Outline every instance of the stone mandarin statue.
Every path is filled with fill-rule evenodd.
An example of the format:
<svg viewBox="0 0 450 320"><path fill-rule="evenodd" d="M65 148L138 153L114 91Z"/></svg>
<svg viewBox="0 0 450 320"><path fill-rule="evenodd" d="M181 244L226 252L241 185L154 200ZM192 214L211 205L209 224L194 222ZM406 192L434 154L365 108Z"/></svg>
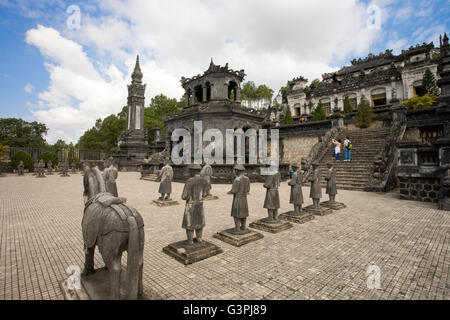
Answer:
<svg viewBox="0 0 450 320"><path fill-rule="evenodd" d="M266 181L263 187L267 189L264 204L264 208L268 209L268 222L277 221L278 219L277 215L278 213L278 209L280 208L279 191L278 189L280 185L281 176L279 172L267 176Z"/></svg>
<svg viewBox="0 0 450 320"><path fill-rule="evenodd" d="M208 183L208 185L202 197L205 198L208 196L211 196L211 177L213 173L211 165L207 164L205 164L202 169L200 173L200 176L204 177Z"/></svg>
<svg viewBox="0 0 450 320"><path fill-rule="evenodd" d="M321 174L318 163L312 163L313 171L312 175L309 180L309 182L311 182L310 194L310 198L314 199L313 200L313 207L317 209L319 209L319 204L321 196L322 198L321 184L320 180L321 178Z"/></svg>
<svg viewBox="0 0 450 320"><path fill-rule="evenodd" d="M37 177L45 177L45 164L43 160L44 159L41 159L38 164L38 168Z"/></svg>
<svg viewBox="0 0 450 320"><path fill-rule="evenodd" d="M294 173L291 179L288 183L291 187L290 199L290 203L292 203L294 207L293 215L297 215L301 214L302 209L302 205L304 201L303 198L302 188L303 178L303 173L299 170L299 166L297 163L293 163L292 166Z"/></svg>
<svg viewBox="0 0 450 320"><path fill-rule="evenodd" d="M48 161L47 166L47 170L48 174L53 174L53 165L51 161Z"/></svg>
<svg viewBox="0 0 450 320"><path fill-rule="evenodd" d="M248 206L247 195L250 191L250 179L244 175L245 169L243 165L239 164L234 167L235 176L236 177L233 182L231 192L233 195L233 200L232 204L231 215L234 219L235 225L234 233L238 234L241 233L245 233L247 230L246 225L246 221L249 214Z"/></svg>
<svg viewBox="0 0 450 320"><path fill-rule="evenodd" d="M326 192L329 196L329 200L330 204L335 202L335 197L337 193L336 180L336 176L334 168L332 163L330 162L326 164L328 168L327 177L326 175L325 179L327 182L326 188Z"/></svg>
<svg viewBox="0 0 450 320"><path fill-rule="evenodd" d="M116 182L116 180L118 176L118 171L116 167L114 165L114 160L111 156L105 162L105 168L103 174L105 180L106 190L108 192L112 194L113 196L118 197L118 192Z"/></svg>
<svg viewBox="0 0 450 320"><path fill-rule="evenodd" d="M161 170L159 174L159 178L161 182L160 181L159 191L158 191L161 195L158 200L162 201L167 200L165 201L169 201L171 200L170 195L172 192L172 188L173 170L168 159L166 159L164 167Z"/></svg>
<svg viewBox="0 0 450 320"><path fill-rule="evenodd" d="M182 228L186 229L187 238L188 244L192 245L194 242L194 230L196 235L196 241L201 244L202 240L202 232L205 225L205 218L202 197L203 193L207 187L208 183L200 174L201 166L199 165L193 164L188 166L192 177L188 179L184 187L181 198L186 201L185 209L182 224Z"/></svg>
<svg viewBox="0 0 450 320"><path fill-rule="evenodd" d="M19 165L18 166L18 174L19 176L24 175L24 165L23 161L20 161Z"/></svg>

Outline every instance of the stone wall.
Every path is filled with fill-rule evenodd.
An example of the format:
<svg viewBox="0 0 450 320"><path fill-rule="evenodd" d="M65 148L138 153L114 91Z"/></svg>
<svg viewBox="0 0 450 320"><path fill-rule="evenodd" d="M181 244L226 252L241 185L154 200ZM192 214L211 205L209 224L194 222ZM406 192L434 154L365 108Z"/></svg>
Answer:
<svg viewBox="0 0 450 320"><path fill-rule="evenodd" d="M429 202L437 203L438 201L440 185L438 178L415 178L409 177L407 178L399 178L400 184L400 198L402 199Z"/></svg>
<svg viewBox="0 0 450 320"><path fill-rule="evenodd" d="M318 141L318 136L300 136L296 137L287 137L282 139L282 144L281 148L282 152L282 158L281 163L287 163L291 164L293 162L301 163L301 157L306 158L309 154L312 148Z"/></svg>

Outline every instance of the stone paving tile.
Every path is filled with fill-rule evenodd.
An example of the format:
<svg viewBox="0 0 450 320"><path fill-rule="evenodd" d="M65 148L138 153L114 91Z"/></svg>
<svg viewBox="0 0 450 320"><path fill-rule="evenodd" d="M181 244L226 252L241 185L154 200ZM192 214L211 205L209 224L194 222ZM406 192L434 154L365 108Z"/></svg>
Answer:
<svg viewBox="0 0 450 320"><path fill-rule="evenodd" d="M438 210L432 204L400 200L395 193L380 194L351 191L339 191L338 200L347 204L347 208L276 234L263 233L265 238L238 248L211 237L214 233L232 226L233 221L230 215L231 196L226 194L230 185L213 185L213 193L219 196L219 200L205 202L206 222L204 237L222 248L224 253L186 267L163 253L162 248L168 244L185 238L185 233L181 226L183 207L180 196L184 184L173 183L173 198L181 202L179 206L159 208L150 204L157 197L158 183L139 180L139 173L120 173L118 181L119 195L127 198L127 203L136 208L144 217L146 237L144 260L144 288L166 299L450 299L450 216L448 212ZM0 299L63 299L58 282L67 277L66 270L71 264L82 267L84 258L81 231L83 207L81 173L63 179L56 175L41 180L29 175L19 177L10 175L0 178ZM265 192L260 183L253 183L249 197L250 222L265 217L266 211L262 208ZM381 289L367 289L367 268L372 264L381 269ZM289 210L289 186L284 182L280 188L281 212ZM98 251L95 257L96 268L104 265ZM308 188L303 188L304 196L309 194ZM311 204L311 200L307 199L305 205Z"/></svg>

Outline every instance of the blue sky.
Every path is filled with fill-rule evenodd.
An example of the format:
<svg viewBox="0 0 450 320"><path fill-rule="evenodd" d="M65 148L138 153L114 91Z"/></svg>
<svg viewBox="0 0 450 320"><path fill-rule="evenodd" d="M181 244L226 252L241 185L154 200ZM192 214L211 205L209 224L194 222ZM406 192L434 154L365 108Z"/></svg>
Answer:
<svg viewBox="0 0 450 320"><path fill-rule="evenodd" d="M41 1L19 0L0 0L0 96L0 117L20 117L30 121L45 122L50 128L47 140L53 142L60 138L76 142L79 136L100 117L119 112L126 103L126 89L136 54L140 54L145 80L148 84L146 95L148 105L152 96L161 93L178 98L183 94L179 81L181 76L192 76L205 71L212 56L217 64L229 62L230 68L246 70L248 80L267 84L276 91L291 78L302 75L311 80L347 64L351 59L391 49L396 53L418 43L434 41L437 47L439 35L448 30L450 14L450 1L372 1L332 0L314 1L240 1L236 0L150 1L129 0L77 1L45 0ZM80 28L70 29L66 24L71 15L65 11L71 4L80 7ZM368 27L367 21L375 12L367 8L379 10L381 21L374 27Z"/></svg>

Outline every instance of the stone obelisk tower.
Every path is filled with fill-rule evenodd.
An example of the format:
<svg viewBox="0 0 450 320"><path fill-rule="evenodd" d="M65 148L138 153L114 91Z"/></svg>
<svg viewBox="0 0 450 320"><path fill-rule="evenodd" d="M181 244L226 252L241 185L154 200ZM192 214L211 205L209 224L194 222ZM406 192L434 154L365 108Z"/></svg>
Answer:
<svg viewBox="0 0 450 320"><path fill-rule="evenodd" d="M120 170L131 171L137 170L137 165L141 164L149 152L147 133L144 127L144 117L145 95L146 84L142 84L143 73L140 68L139 60L139 56L137 56L136 63L132 76L132 81L130 85L128 85L128 97L127 104L128 108L127 117L127 128L123 135L119 145L120 151L117 157Z"/></svg>

